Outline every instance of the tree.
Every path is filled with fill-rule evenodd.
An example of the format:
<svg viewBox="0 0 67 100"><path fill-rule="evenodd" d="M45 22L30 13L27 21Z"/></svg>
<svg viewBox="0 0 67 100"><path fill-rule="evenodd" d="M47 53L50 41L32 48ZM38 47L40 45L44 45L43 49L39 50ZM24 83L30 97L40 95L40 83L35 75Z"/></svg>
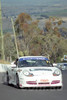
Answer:
<svg viewBox="0 0 67 100"><path fill-rule="evenodd" d="M31 15L29 15L26 13L23 13L19 14L15 22L15 29L17 32L18 33L21 31L23 31L23 27L26 26L27 26L28 22L28 21L32 20L30 16Z"/></svg>
<svg viewBox="0 0 67 100"><path fill-rule="evenodd" d="M60 36L60 38L56 36L58 35L55 34L48 34L44 37L43 41L44 39L43 46L43 51L42 49L43 54L48 56L49 54L50 59L54 62L58 61L58 59L59 57L61 61L61 57L62 58L65 53L66 55L67 49L66 50L67 47L66 42L67 44L67 39L64 39L64 37Z"/></svg>
<svg viewBox="0 0 67 100"><path fill-rule="evenodd" d="M15 45L10 34L8 33L4 35L4 42L5 46L4 44L5 52L5 56L6 60L8 58L11 59L9 58L13 59L16 58L16 50Z"/></svg>
<svg viewBox="0 0 67 100"><path fill-rule="evenodd" d="M45 26L45 28L47 32L47 33L51 33L56 34L59 38L60 36L59 27L62 23L62 19L61 18L53 17L48 17L50 18L46 21Z"/></svg>
<svg viewBox="0 0 67 100"><path fill-rule="evenodd" d="M1 32L0 34L0 59L1 57Z"/></svg>
<svg viewBox="0 0 67 100"><path fill-rule="evenodd" d="M46 32L45 32L38 27L39 20L38 22L38 20L32 21L31 17L29 15L25 14L21 14L22 16L26 15L30 17L29 18L28 20L26 16L25 17L21 17L21 16L17 18L15 25L15 29L18 30L19 28L19 32L17 31L16 30L17 34L17 41L20 55L32 55L39 56L41 55L50 57L50 60L51 58L53 62L56 61L54 62L58 61L58 59L62 57L67 51L67 44L66 46L67 39L65 40L61 35L59 29L59 25L63 24L62 23L62 20L55 17L50 17L46 23L45 26Z"/></svg>
<svg viewBox="0 0 67 100"><path fill-rule="evenodd" d="M32 40L35 36L39 36L37 35L39 34L42 32L38 27L38 23L39 21L38 20L34 21L32 21L31 17L27 14L25 13L23 13L19 15L15 23L15 29L17 30L18 27L16 26L19 26L19 31L21 32L16 31L17 33L17 37L20 37L21 36L22 37L18 39L18 42L19 46L18 44L19 50L19 51L23 51L24 55L29 55L30 54L30 50L29 47ZM22 45L23 43L23 47ZM21 20L21 21L20 22L20 20ZM22 35L20 35L20 34L21 34ZM20 42L21 41L23 42ZM21 43L22 43L22 44L21 45Z"/></svg>
<svg viewBox="0 0 67 100"><path fill-rule="evenodd" d="M41 35L38 35L34 36L30 44L30 48L29 46L30 50L30 55L38 56L39 54L39 56L42 55L42 46L44 41L43 40L43 36Z"/></svg>

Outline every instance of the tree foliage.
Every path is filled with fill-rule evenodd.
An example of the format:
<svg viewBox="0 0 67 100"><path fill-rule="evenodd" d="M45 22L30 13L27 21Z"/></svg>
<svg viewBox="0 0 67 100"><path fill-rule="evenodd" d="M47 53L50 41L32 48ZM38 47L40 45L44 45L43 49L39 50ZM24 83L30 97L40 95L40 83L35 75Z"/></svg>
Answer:
<svg viewBox="0 0 67 100"><path fill-rule="evenodd" d="M19 52L20 56L25 55L33 55L38 56L42 55L45 56L49 56L50 58L51 59L56 62L57 60L58 62L58 58L64 57L62 56L67 53L67 47L66 42L67 44L67 39L65 39L65 38L61 36L59 29L59 27L62 23L62 20L59 18L55 17L51 17L46 21L44 29L47 31L42 30L38 27L39 21L37 20L33 21L31 17L29 17L31 16L25 13L21 13L18 17L15 22L15 28L17 35L17 39Z"/></svg>
<svg viewBox="0 0 67 100"><path fill-rule="evenodd" d="M32 40L33 38L34 40L34 37L39 35L41 32L41 31L38 27L38 20L34 21L32 21L32 18L27 14L22 14L24 13L20 14L22 17L19 17L19 15L15 23L15 28L17 31L17 26L21 26L19 28L20 32L16 31L17 33L18 38L19 37L21 33L21 39L20 38L18 39L20 43L21 40L22 42L23 46L19 46L20 50L21 51L23 51L24 55L29 55L30 53L30 44ZM21 24L20 25L20 21L18 20L22 19L24 20L21 20ZM18 21L19 23L16 22ZM24 17L24 15L25 15L25 16ZM20 48L20 47L21 47L22 48Z"/></svg>
<svg viewBox="0 0 67 100"><path fill-rule="evenodd" d="M29 15L26 13L21 13L20 15L19 13L17 20L16 18L15 25L16 27L15 28L17 32L18 32L22 31L25 26L27 30L28 28L28 21L32 20L31 19L30 15Z"/></svg>
<svg viewBox="0 0 67 100"><path fill-rule="evenodd" d="M66 34L65 32L65 38L61 36L60 32L59 29L60 31L60 26L62 23L62 19L55 17L49 17L49 19L45 22L44 29L41 29L37 26L39 26L39 21L37 20L32 20L31 16L26 13L21 13L17 18L14 25L15 27L16 34L17 44L19 52L19 56L46 56L50 58L53 62L57 62L64 56L62 55L66 55L67 53L67 43ZM5 34L4 35L4 43L5 57L6 59L9 58L15 59L17 56L17 54L16 49L14 36L10 35L12 34L7 33ZM1 48L1 37L0 40L0 58L1 56L1 51L2 53ZM65 31L66 33L67 32L67 29L63 28L62 27L63 33L63 35Z"/></svg>
<svg viewBox="0 0 67 100"><path fill-rule="evenodd" d="M4 35L4 48L5 58L6 60L8 57L9 61L11 57L11 59L16 57L16 50L15 45L10 34L9 35L8 33Z"/></svg>

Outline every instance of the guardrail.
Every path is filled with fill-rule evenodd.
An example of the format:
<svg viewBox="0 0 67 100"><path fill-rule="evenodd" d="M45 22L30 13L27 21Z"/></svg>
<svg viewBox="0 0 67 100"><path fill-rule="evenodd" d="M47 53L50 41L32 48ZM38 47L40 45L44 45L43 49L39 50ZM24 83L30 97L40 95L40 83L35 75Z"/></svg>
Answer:
<svg viewBox="0 0 67 100"><path fill-rule="evenodd" d="M10 67L10 64L0 64L0 72L6 72L7 68Z"/></svg>

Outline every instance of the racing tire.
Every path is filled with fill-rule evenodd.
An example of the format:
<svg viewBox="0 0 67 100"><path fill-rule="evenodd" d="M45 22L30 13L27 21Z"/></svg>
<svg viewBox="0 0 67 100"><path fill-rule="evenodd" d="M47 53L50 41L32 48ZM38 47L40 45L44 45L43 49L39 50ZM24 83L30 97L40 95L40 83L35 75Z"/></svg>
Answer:
<svg viewBox="0 0 67 100"><path fill-rule="evenodd" d="M8 86L9 84L9 75L10 74L6 73L6 82Z"/></svg>
<svg viewBox="0 0 67 100"><path fill-rule="evenodd" d="M19 90L20 87L19 86L19 79L17 73L16 76L16 86Z"/></svg>

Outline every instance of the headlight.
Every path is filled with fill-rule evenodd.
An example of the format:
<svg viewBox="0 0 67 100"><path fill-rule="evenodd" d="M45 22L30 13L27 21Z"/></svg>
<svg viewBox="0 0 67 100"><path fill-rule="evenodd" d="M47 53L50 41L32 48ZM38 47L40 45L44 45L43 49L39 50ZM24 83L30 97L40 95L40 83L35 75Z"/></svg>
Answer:
<svg viewBox="0 0 67 100"><path fill-rule="evenodd" d="M60 75L60 71L59 70L55 70L53 74L53 76L59 76Z"/></svg>
<svg viewBox="0 0 67 100"><path fill-rule="evenodd" d="M30 75L28 74L30 73L26 70L22 72L24 73L23 74L26 76Z"/></svg>
<svg viewBox="0 0 67 100"><path fill-rule="evenodd" d="M33 74L26 70L24 70L23 73L24 75L30 77L35 76Z"/></svg>

